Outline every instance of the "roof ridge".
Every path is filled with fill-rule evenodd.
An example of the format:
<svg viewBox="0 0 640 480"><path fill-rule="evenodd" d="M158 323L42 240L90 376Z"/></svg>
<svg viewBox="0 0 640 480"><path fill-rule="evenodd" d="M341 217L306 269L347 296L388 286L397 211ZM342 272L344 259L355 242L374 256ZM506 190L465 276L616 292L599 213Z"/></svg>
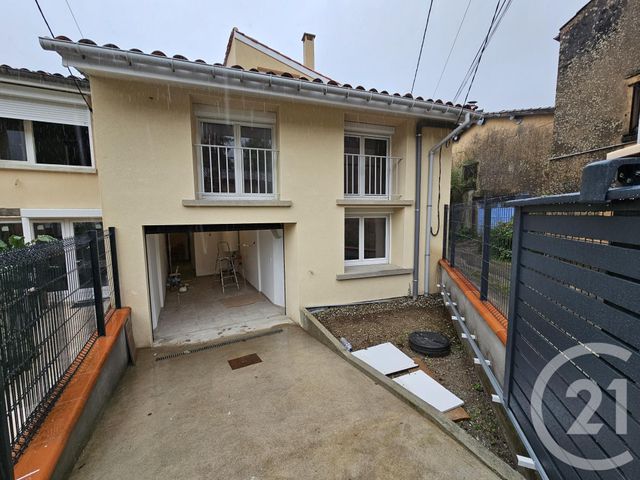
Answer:
<svg viewBox="0 0 640 480"><path fill-rule="evenodd" d="M332 78L326 75L321 73L314 69L309 67L274 48L239 30L237 27L233 27L225 56L224 64L227 65L227 59L229 52L232 40L235 33L239 34L273 52L286 58L287 59L308 70L311 71L320 76L328 79L333 80Z"/></svg>

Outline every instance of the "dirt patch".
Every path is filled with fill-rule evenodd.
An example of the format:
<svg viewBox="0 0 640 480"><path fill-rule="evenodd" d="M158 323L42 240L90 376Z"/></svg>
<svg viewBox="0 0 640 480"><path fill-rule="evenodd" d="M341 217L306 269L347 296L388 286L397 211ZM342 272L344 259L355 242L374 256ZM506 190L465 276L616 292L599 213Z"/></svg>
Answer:
<svg viewBox="0 0 640 480"><path fill-rule="evenodd" d="M451 320L450 316L440 297L422 297L415 301L410 298L403 298L386 302L328 308L314 313L320 322L337 338L345 337L356 350L386 342L391 342L409 356L423 358L426 365L436 376L436 380L465 401L464 407L472 418L456 423L511 466L515 468L515 460L507 444L504 434L495 414L489 393L485 392L476 372L472 361L465 352ZM424 357L414 352L409 348L408 335L415 330L428 330L440 332L451 339L451 352L448 356L439 358Z"/></svg>

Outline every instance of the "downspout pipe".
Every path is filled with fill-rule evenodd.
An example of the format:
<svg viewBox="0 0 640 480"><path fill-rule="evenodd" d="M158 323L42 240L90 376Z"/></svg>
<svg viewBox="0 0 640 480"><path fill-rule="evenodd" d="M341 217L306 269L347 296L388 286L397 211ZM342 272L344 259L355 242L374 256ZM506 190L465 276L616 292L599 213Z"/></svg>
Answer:
<svg viewBox="0 0 640 480"><path fill-rule="evenodd" d="M422 130L427 124L427 120L419 120L416 125L416 160L415 183L415 199L414 228L414 241L413 264L412 292L413 300L416 300L418 295L419 275L419 257L420 235L421 205L421 186L422 164Z"/></svg>
<svg viewBox="0 0 640 480"><path fill-rule="evenodd" d="M427 190L427 209L426 232L425 260L424 263L424 284L425 294L428 294L430 278L430 257L431 253L430 249L432 236L431 231L433 207L432 205L433 177L433 168L435 153L445 145L450 140L458 135L471 126L472 122L471 116L467 112L464 122L460 124L457 128L452 131L429 150L428 154L429 164Z"/></svg>

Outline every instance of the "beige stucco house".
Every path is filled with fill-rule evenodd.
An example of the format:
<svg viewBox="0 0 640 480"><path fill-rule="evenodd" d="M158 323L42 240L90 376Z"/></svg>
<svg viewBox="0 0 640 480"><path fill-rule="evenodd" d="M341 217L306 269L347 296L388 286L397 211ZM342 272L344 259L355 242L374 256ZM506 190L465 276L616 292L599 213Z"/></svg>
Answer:
<svg viewBox="0 0 640 480"><path fill-rule="evenodd" d="M90 82L92 162L80 171L56 171L32 166L21 170L2 164L0 207L96 209L106 226L116 227L122 301L131 307L136 344L146 346L156 341L170 310L175 318L191 313L200 326L209 326L217 333L249 321L247 314L228 316L225 328L217 323L218 307L208 301L214 297L224 301L241 287L228 286L222 295L219 274L220 245L227 244L235 259L241 259L237 274L292 321L299 321L301 307L343 304L435 291L437 260L441 257L442 229L427 238L428 216L434 225L448 200L451 152L444 148L441 175L428 152L464 121L466 126L480 117L471 109L446 103L339 83L315 71L312 34L303 35L303 62L297 61L233 29L222 65L156 52L148 53L64 38L40 38L42 48L59 53L65 65L76 67ZM188 293L167 292L167 274L181 268L195 278ZM421 158L420 187L416 192L417 157ZM15 193L17 185L24 185L24 198ZM28 193L39 184L39 195Z"/></svg>
<svg viewBox="0 0 640 480"><path fill-rule="evenodd" d="M68 237L101 227L101 199L92 143L91 118L89 107L89 83L83 79L13 68L2 64L0 68L0 240L6 242L9 236L18 235L30 240L39 235L46 234L59 238Z"/></svg>

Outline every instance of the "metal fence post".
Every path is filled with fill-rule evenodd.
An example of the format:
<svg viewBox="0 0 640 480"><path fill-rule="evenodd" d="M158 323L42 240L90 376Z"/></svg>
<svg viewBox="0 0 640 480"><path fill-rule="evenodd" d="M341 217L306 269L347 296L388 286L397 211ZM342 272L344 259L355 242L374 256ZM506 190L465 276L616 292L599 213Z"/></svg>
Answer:
<svg viewBox="0 0 640 480"><path fill-rule="evenodd" d="M448 234L450 238L450 243L449 256L448 260L451 267L455 267L455 245L456 241L455 218L456 206L454 205L450 210L449 214L450 218L450 226Z"/></svg>
<svg viewBox="0 0 640 480"><path fill-rule="evenodd" d="M485 201L483 211L483 229L482 252L481 277L480 282L480 300L487 300L489 283L489 273L491 249L490 244L491 220L491 213L492 207Z"/></svg>
<svg viewBox="0 0 640 480"><path fill-rule="evenodd" d="M91 268L93 288L94 300L98 335L102 336L106 335L103 301L102 296L102 285L100 271L98 247L98 238L96 229L89 232L90 244L89 242L91 261Z"/></svg>
<svg viewBox="0 0 640 480"><path fill-rule="evenodd" d="M11 450L11 442L9 432L7 413L7 407L5 399L4 378L2 368L0 368L0 443L0 478L10 480L14 480L14 471Z"/></svg>
<svg viewBox="0 0 640 480"><path fill-rule="evenodd" d="M445 204L444 206L443 223L443 241L442 258L447 259L448 233L449 227L449 205Z"/></svg>
<svg viewBox="0 0 640 480"><path fill-rule="evenodd" d="M115 303L115 308L118 309L122 307L120 289L119 276L119 272L117 256L117 251L116 234L115 227L109 227L109 237L110 245L111 261L113 284Z"/></svg>

